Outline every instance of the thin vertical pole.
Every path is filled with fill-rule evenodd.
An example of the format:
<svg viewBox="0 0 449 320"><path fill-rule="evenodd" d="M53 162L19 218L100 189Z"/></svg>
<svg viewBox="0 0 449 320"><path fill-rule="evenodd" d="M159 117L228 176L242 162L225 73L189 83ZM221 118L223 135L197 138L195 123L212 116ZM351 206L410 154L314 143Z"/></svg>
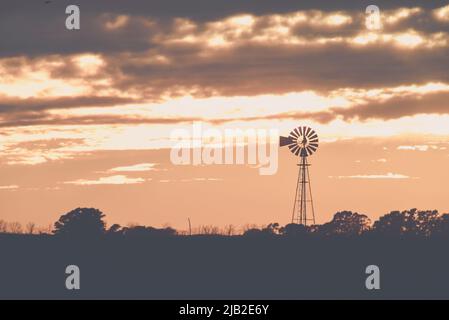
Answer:
<svg viewBox="0 0 449 320"><path fill-rule="evenodd" d="M308 166L307 168L307 176L309 187L310 198L312 213L313 222L314 226L316 224L315 220L314 207L312 194L311 183L309 172Z"/></svg>
<svg viewBox="0 0 449 320"><path fill-rule="evenodd" d="M302 186L304 194L303 203L304 207L303 216L303 223L306 227L307 223L307 192L306 183L307 185L306 172L307 168L306 163L306 157L302 157L303 167L302 169L303 173L303 184Z"/></svg>
<svg viewBox="0 0 449 320"><path fill-rule="evenodd" d="M300 191L300 210L299 208L297 223L300 224L302 223L303 202L303 189L302 184L303 186L303 179L302 160L301 158L300 167L300 177L301 175L300 183L300 187L299 185Z"/></svg>
<svg viewBox="0 0 449 320"><path fill-rule="evenodd" d="M294 223L295 222L296 208L298 200L298 189L300 181L301 169L300 164L298 164L299 168L297 182L295 194L295 198L293 210L292 215L292 223Z"/></svg>

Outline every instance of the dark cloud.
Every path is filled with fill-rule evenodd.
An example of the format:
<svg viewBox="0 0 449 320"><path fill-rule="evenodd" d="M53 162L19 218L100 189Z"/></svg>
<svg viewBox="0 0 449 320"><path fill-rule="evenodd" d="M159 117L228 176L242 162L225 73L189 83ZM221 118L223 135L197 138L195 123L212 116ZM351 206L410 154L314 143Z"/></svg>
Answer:
<svg viewBox="0 0 449 320"><path fill-rule="evenodd" d="M337 119L342 119L346 121L358 120L363 121L374 119L379 120L389 120L401 118L407 116L411 116L423 114L449 114L449 93L437 93L422 95L412 95L392 98L384 102L380 102L374 100L367 103L347 108L334 107L327 110L315 112L291 112L261 116L225 119L206 119L199 117L167 118L142 118L130 116L110 115L73 116L67 117L58 116L41 113L21 114L17 117L12 117L8 120L0 123L0 127L7 127L41 125L84 125L147 124L178 124L199 121L220 124L237 121L278 120L284 119L303 120L307 119L320 123L325 124Z"/></svg>
<svg viewBox="0 0 449 320"><path fill-rule="evenodd" d="M0 98L0 127L30 126L33 125L49 125L66 124L77 125L103 123L107 123L112 121L108 117L100 116L91 118L75 117L69 119L66 117L50 115L47 111L53 109L65 109L85 107L107 107L135 102L134 99L115 97L82 96L80 97L40 98L29 98L25 99L11 98ZM114 122L119 121L118 117Z"/></svg>
<svg viewBox="0 0 449 320"><path fill-rule="evenodd" d="M198 35L206 29L204 22L246 12L254 14L287 13L302 9L325 10L352 10L353 23L340 27L321 26L300 24L292 29L294 34L310 41L318 37L354 37L364 26L363 13L366 6L363 2L345 1L334 2L322 1L246 1L242 2L197 0L190 2L171 1L132 1L121 3L97 1L79 2L82 7L82 26L80 31L67 31L64 27L64 15L52 18L46 16L62 12L68 2L62 1L41 8L35 3L2 5L5 10L0 12L0 37L3 41L0 55L23 57L5 61L4 66L11 76L20 72L24 64L33 65L38 59L66 58L62 66L48 67L51 77L64 79L85 77L69 58L75 53L93 52L101 54L106 63L97 75L113 81L112 87L126 91L137 92L146 99L158 100L162 96L174 96L192 92L195 96L226 95L251 95L265 93L280 93L304 90L331 90L343 87L354 87L367 88L436 81L448 81L449 75L441 66L449 64L449 48L445 47L401 49L389 44L378 44L355 46L343 43L327 44L287 45L271 41L259 44L248 43L243 35L231 48L207 48L204 43L182 44L169 43L170 36L177 36L172 18L178 17L192 18L198 29L192 34ZM411 16L392 27L386 26L385 32L407 31L411 28L422 28L430 32L449 32L449 24L437 23L430 11L424 11ZM444 5L444 1L395 1L394 5L389 1L380 1L376 4L384 10L405 7L437 8ZM127 25L119 30L107 31L104 26L106 21L118 14L132 14ZM248 37L258 36L267 26L267 21L261 20ZM168 60L167 64L148 62L149 58L161 56ZM13 29L15 37L8 36ZM4 11L11 13L3 17ZM30 21L25 15L32 15Z"/></svg>
<svg viewBox="0 0 449 320"><path fill-rule="evenodd" d="M326 46L312 46L306 47L282 46L248 45L231 50L223 50L205 58L201 57L200 52L192 51L172 54L168 49L161 51L174 61L168 65L156 65L148 64L134 65L117 57L108 57L108 64L114 66L110 76L114 80L114 86L120 90L136 89L151 96L173 92L176 96L175 88L191 91L197 96L223 95L227 96L264 94L271 93L277 94L305 90L327 91L342 88L374 88L412 84L420 84L434 81L449 82L449 73L441 66L449 64L449 50L445 48L431 50L417 49L412 52L389 47L375 45L357 48L343 44L335 44ZM127 74L126 78L113 76L116 74Z"/></svg>
<svg viewBox="0 0 449 320"><path fill-rule="evenodd" d="M383 102L374 101L347 109L335 108L333 110L334 114L342 116L346 120L352 120L357 119L361 120L376 119L387 120L400 118L406 116L411 116L421 114L449 114L449 93L431 93L423 96L417 95L402 97L396 97Z"/></svg>
<svg viewBox="0 0 449 320"><path fill-rule="evenodd" d="M98 107L119 105L136 102L134 99L127 98L94 96L79 96L77 97L40 98L29 98L23 99L4 97L0 99L0 115L8 113L15 114L27 112L36 112L51 109L57 109L74 108L98 106Z"/></svg>
<svg viewBox="0 0 449 320"><path fill-rule="evenodd" d="M57 139L43 140L24 141L19 143L13 144L8 146L8 149L15 149L17 148L22 149L26 149L32 151L42 151L42 152L60 148L73 146L82 145L85 143L85 139L77 138L78 139L58 138Z"/></svg>
<svg viewBox="0 0 449 320"><path fill-rule="evenodd" d="M353 37L364 27L363 14L369 1L288 1L270 0L238 1L220 0L108 1L79 0L82 19L80 31L69 31L64 28L65 8L71 1L54 1L46 6L42 1L18 1L0 2L0 57L15 57L1 60L0 76L20 77L25 67L36 68L43 61L59 60L64 63L45 67L50 76L57 79L90 81L100 79L109 80L108 88L137 96L134 100L113 95L18 99L0 95L0 114L3 128L17 125L56 124L165 123L181 119L144 119L110 116L62 117L50 116L45 110L100 106L115 106L124 104L161 101L162 97L173 97L191 94L196 97L272 94L312 90L325 94L339 88L383 88L411 84L424 84L430 82L449 82L447 68L449 57L449 46L402 48L389 44L376 44L359 46L342 43L295 45L269 41L256 44L249 39L262 33L270 23L267 19L259 21L252 31L237 39L228 47L210 49L202 42L176 44L169 41L171 36L178 36L173 18L189 18L197 26L194 35L200 36L209 27L206 23L241 13L260 15L292 13L299 10L342 11L350 13L354 21L341 27L301 24L292 29L293 33L309 41L322 37ZM372 102L349 109L332 108L325 112L276 115L272 118L293 117L307 117L323 123L339 117L346 119L387 119L421 113L448 113L447 105L442 102L440 93L421 98L403 97L391 99L383 103ZM405 1L376 1L377 5L384 11L405 7L422 7L423 11L402 20L396 24L386 26L384 32L402 32L412 29L422 32L425 40L431 39L431 33L449 33L449 24L436 21L430 10L446 5L446 1ZM75 53L98 53L105 63L95 74L87 76L71 59ZM108 31L104 24L118 15L131 15L126 27ZM94 81L88 84L94 89L102 90L106 87ZM156 61L161 56L166 62ZM181 121L202 120L193 118Z"/></svg>
<svg viewBox="0 0 449 320"><path fill-rule="evenodd" d="M322 111L314 112L290 112L264 116L249 117L227 120L213 120L212 123L223 123L229 121L234 121L277 120L287 119L296 120L311 120L323 124L325 124L337 119L342 119L346 121L358 120L362 121L371 120L389 120L398 119L404 117L425 114L430 114L449 115L449 93L436 93L429 93L425 95L412 95L392 98L384 102L374 100L365 104L357 105L348 108L334 107Z"/></svg>
<svg viewBox="0 0 449 320"><path fill-rule="evenodd" d="M0 122L0 127L4 128L13 127L21 127L42 125L51 126L60 126L69 125L73 126L94 125L123 125L146 124L150 125L153 124L179 124L197 121L208 121L198 117L168 118L143 118L128 116L102 115L76 116L65 117L46 114L45 112L33 115L25 114L20 114L19 116L5 120Z"/></svg>
<svg viewBox="0 0 449 320"><path fill-rule="evenodd" d="M292 112L282 113L264 116L258 116L241 118L227 119L221 119L209 120L208 122L215 124L222 124L227 122L242 121L272 120L282 120L286 119L291 120L305 120L305 119L314 121L323 124L328 123L336 119L336 113L329 111L321 111L317 112Z"/></svg>
<svg viewBox="0 0 449 320"><path fill-rule="evenodd" d="M162 32L167 32L167 27L172 19L178 17L189 18L199 23L221 19L228 16L243 13L248 13L256 15L264 15L277 13L284 14L300 10L343 11L350 11L356 14L363 14L366 7L373 2L365 1L342 0L338 1L318 0L301 1L293 0L252 0L240 1L218 0L191 0L187 1L175 0L154 0L150 1L138 0L117 1L97 0L79 0L75 3L80 6L82 15L81 30L77 31L69 31L65 29L65 8L74 2L69 0L54 1L46 6L43 1L16 0L14 1L1 1L0 6L0 33L1 45L0 56L60 54L66 54L84 52L93 52L104 53L130 51L134 52L147 50L156 44L147 41L154 31L142 22L146 18L157 20ZM385 0L378 0L375 4L385 11L401 7L420 7L431 9L447 5L447 1L441 0L412 1L402 0L393 1ZM102 26L105 15L126 14L134 17L128 27L122 32L107 32ZM401 27L409 27L414 26L421 27L425 30L441 30L445 25L436 25L432 20L421 17L417 19L410 19L403 23Z"/></svg>

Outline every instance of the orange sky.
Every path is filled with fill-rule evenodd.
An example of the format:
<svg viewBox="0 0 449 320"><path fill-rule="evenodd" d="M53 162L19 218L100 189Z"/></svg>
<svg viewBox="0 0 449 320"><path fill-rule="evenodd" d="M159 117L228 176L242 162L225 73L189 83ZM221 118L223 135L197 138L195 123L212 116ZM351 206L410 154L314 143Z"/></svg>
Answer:
<svg viewBox="0 0 449 320"><path fill-rule="evenodd" d="M315 128L320 138L319 150L310 159L317 223L327 222L336 211L345 209L367 214L373 220L391 210L413 208L449 210L447 189L443 183L449 179L449 74L447 69L449 53L449 6L381 7L382 27L379 31L366 30L364 8L351 7L329 8L319 0L314 8L289 7L243 8L232 6L221 13L208 8L201 17L185 8L184 14L167 11L155 13L149 8L132 9L135 1L128 6L98 7L82 2L83 23L80 31L66 31L57 6L41 12L40 28L48 31L35 34L32 24L36 10L32 4L6 8L10 15L31 15L22 29L15 25L17 19L9 18L4 22L19 33L16 40L5 38L5 49L0 54L0 219L25 223L32 221L42 226L52 223L63 213L80 206L96 207L105 212L109 223L136 223L157 226L169 225L184 230L190 217L194 226L206 225L290 223L297 174L296 159L288 150L279 150L279 166L276 175L264 176L252 165L178 166L170 162L171 133L178 128L190 130L194 121L223 132L227 129L275 129L285 135L300 124ZM40 38L39 46L29 46L32 36Z"/></svg>

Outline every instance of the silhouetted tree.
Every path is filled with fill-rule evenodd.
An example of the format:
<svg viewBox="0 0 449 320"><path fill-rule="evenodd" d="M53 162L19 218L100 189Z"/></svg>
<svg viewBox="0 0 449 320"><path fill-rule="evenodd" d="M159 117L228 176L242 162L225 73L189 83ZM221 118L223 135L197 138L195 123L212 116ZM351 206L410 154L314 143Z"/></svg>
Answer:
<svg viewBox="0 0 449 320"><path fill-rule="evenodd" d="M233 236L235 234L236 230L235 226L231 224L230 225L226 225L223 230L223 234L227 236Z"/></svg>
<svg viewBox="0 0 449 320"><path fill-rule="evenodd" d="M203 235L217 235L221 232L219 232L219 228L215 226L211 225L204 225L199 227L199 233Z"/></svg>
<svg viewBox="0 0 449 320"><path fill-rule="evenodd" d="M359 235L366 231L370 229L371 220L365 215L348 211L342 211L336 213L333 218L329 223L326 223L319 227L318 230L320 234L328 236L333 235L346 235L350 236Z"/></svg>
<svg viewBox="0 0 449 320"><path fill-rule="evenodd" d="M279 223L270 223L263 229L261 230L269 234L278 234L279 232L280 227Z"/></svg>
<svg viewBox="0 0 449 320"><path fill-rule="evenodd" d="M307 236L309 232L309 228L308 227L301 224L297 224L291 223L292 224L288 224L283 227L279 229L279 233L284 236L291 237L300 237Z"/></svg>
<svg viewBox="0 0 449 320"><path fill-rule="evenodd" d="M246 230L245 230L243 234L244 237L256 237L261 235L262 234L262 230L257 228L251 228Z"/></svg>
<svg viewBox="0 0 449 320"><path fill-rule="evenodd" d="M134 226L136 227L127 228L123 228L122 232L124 236L131 237L167 237L176 235L176 230L170 227L160 229L151 227L141 226Z"/></svg>
<svg viewBox="0 0 449 320"><path fill-rule="evenodd" d="M434 210L419 211L416 209L412 209L416 211L414 215L416 233L414 234L429 237L432 233L437 227L440 221L440 217L438 211Z"/></svg>
<svg viewBox="0 0 449 320"><path fill-rule="evenodd" d="M262 237L273 236L280 233L279 232L280 227L278 223L271 223L266 226L266 227L261 229L255 228L251 228L247 230L243 233L243 236L250 237Z"/></svg>
<svg viewBox="0 0 449 320"><path fill-rule="evenodd" d="M121 234L122 232L122 227L118 224L114 224L107 230L107 234Z"/></svg>
<svg viewBox="0 0 449 320"><path fill-rule="evenodd" d="M373 232L375 233L392 236L408 235L415 236L430 236L433 230L437 228L440 219L436 210L419 211L416 209L411 209L400 212L398 211L393 211L388 214L381 217L374 223Z"/></svg>
<svg viewBox="0 0 449 320"><path fill-rule="evenodd" d="M30 222L30 224L29 222L26 226L26 233L29 234L34 234L36 229L36 227L35 223Z"/></svg>
<svg viewBox="0 0 449 320"><path fill-rule="evenodd" d="M7 231L7 224L8 226L7 222L3 221L5 220L0 220L0 233L6 233Z"/></svg>
<svg viewBox="0 0 449 320"><path fill-rule="evenodd" d="M440 216L439 216L435 223L432 224L433 228L431 234L440 237L449 237L449 214L447 213Z"/></svg>
<svg viewBox="0 0 449 320"><path fill-rule="evenodd" d="M9 232L15 234L19 234L23 233L23 229L21 224L18 222L10 222L8 226Z"/></svg>
<svg viewBox="0 0 449 320"><path fill-rule="evenodd" d="M105 216L100 210L92 208L78 208L73 210L66 214L62 215L59 219L54 225L55 228L53 232L56 235L64 235L88 237L93 237L101 235L105 233L105 222L102 220Z"/></svg>
<svg viewBox="0 0 449 320"><path fill-rule="evenodd" d="M254 229L259 229L257 225L255 224L246 224L241 227L241 231L242 235L249 230Z"/></svg>

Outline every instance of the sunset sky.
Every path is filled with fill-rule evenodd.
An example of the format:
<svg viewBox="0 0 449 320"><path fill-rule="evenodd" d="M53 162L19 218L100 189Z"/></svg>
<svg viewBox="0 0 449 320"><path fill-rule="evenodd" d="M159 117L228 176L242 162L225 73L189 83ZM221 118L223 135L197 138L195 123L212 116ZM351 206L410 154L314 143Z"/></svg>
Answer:
<svg viewBox="0 0 449 320"><path fill-rule="evenodd" d="M81 13L81 30L70 31L65 28L65 8L71 1L18 1L0 2L0 219L46 226L75 207L95 207L106 213L108 223L133 223L186 229L188 217L194 226L207 225L290 223L297 176L297 159L286 148L279 149L279 166L276 175L262 176L255 165L173 165L170 160L171 131L182 128L191 130L193 122L201 122L205 128L277 129L283 136L299 125L311 126L321 138L318 151L309 158L317 223L328 222L335 212L346 209L366 214L373 220L390 211L417 207L449 212L449 5L446 1L288 1L270 0L248 1L211 0L119 1L77 0ZM381 9L381 30L367 29L365 9L371 3Z"/></svg>

